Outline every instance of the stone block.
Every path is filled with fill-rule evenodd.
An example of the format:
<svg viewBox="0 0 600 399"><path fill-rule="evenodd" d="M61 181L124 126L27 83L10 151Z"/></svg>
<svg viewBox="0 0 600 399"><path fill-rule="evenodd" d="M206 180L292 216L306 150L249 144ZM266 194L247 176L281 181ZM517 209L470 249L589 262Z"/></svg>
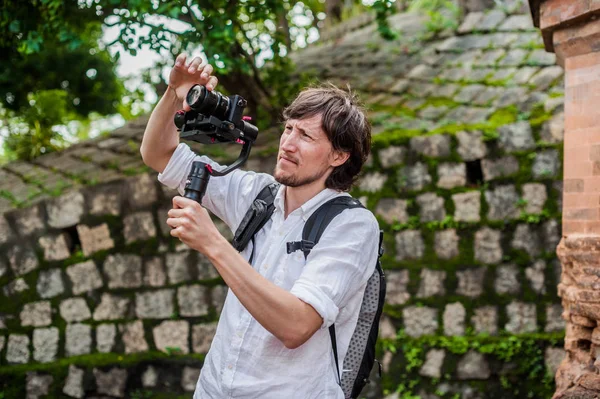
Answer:
<svg viewBox="0 0 600 399"><path fill-rule="evenodd" d="M138 209L150 206L155 203L158 199L157 181L155 175L145 174L137 176L131 178L126 181L126 185L128 194L126 197L129 205L131 209Z"/></svg>
<svg viewBox="0 0 600 399"><path fill-rule="evenodd" d="M45 299L50 298L57 296L61 294L65 291L62 273L61 269L56 268L52 269L43 270L40 272L36 286L37 291L40 297Z"/></svg>
<svg viewBox="0 0 600 399"><path fill-rule="evenodd" d="M217 323L209 323L207 324L199 324L192 326L192 349L194 353L208 353L213 339L216 332Z"/></svg>
<svg viewBox="0 0 600 399"><path fill-rule="evenodd" d="M475 30L480 31L488 31L497 29L500 25L500 24L504 22L506 18L506 14L502 10L498 9L495 9L485 14L485 15L477 26Z"/></svg>
<svg viewBox="0 0 600 399"><path fill-rule="evenodd" d="M442 368L445 356L445 350L441 349L431 349L427 352L425 361L418 372L421 376L440 379L442 375Z"/></svg>
<svg viewBox="0 0 600 399"><path fill-rule="evenodd" d="M479 190L451 195L455 206L454 219L455 221L472 222L480 222L481 200L481 194Z"/></svg>
<svg viewBox="0 0 600 399"><path fill-rule="evenodd" d="M15 225L17 232L20 236L26 236L43 231L45 229L45 225L43 219L39 206L33 206L26 209L20 210L13 213L14 217Z"/></svg>
<svg viewBox="0 0 600 399"><path fill-rule="evenodd" d="M512 301L506 308L508 318L508 322L506 323L505 328L508 332L515 334L526 333L531 333L537 331L537 321L536 304L530 304L517 301Z"/></svg>
<svg viewBox="0 0 600 399"><path fill-rule="evenodd" d="M408 259L421 259L424 253L425 245L420 230L406 230L396 234L395 238L396 246L396 259L400 261Z"/></svg>
<svg viewBox="0 0 600 399"><path fill-rule="evenodd" d="M561 66L550 66L548 67L542 68L542 70L531 79L529 83L535 87L538 91L543 91L549 88L552 84L563 78L564 72Z"/></svg>
<svg viewBox="0 0 600 399"><path fill-rule="evenodd" d="M146 341L144 334L144 328L142 320L137 320L132 322L120 325L119 326L119 330L125 349L126 354L143 352L148 351L149 347Z"/></svg>
<svg viewBox="0 0 600 399"><path fill-rule="evenodd" d="M173 299L174 291L171 289L164 289L141 293L136 293L136 300L135 309L137 317L143 319L161 319L170 318L174 312L174 304Z"/></svg>
<svg viewBox="0 0 600 399"><path fill-rule="evenodd" d="M463 163L442 163L438 165L437 171L438 177L437 186L441 188L450 189L463 186L466 184L466 165Z"/></svg>
<svg viewBox="0 0 600 399"><path fill-rule="evenodd" d="M467 269L455 272L458 279L458 286L456 290L456 294L474 298L480 296L483 292L483 286L486 269L484 266L479 268Z"/></svg>
<svg viewBox="0 0 600 399"><path fill-rule="evenodd" d="M460 239L457 234L455 229L446 229L448 230L436 231L435 234L435 251L437 256L442 259L451 259L459 255L458 244Z"/></svg>
<svg viewBox="0 0 600 399"><path fill-rule="evenodd" d="M5 243L14 238L15 233L12 230L12 229L8 223L4 216L0 215L0 245L1 245Z"/></svg>
<svg viewBox="0 0 600 399"><path fill-rule="evenodd" d="M55 362L58 351L59 343L59 330L55 327L50 327L48 328L38 328L33 331L33 349L34 351L33 356L34 360L42 363Z"/></svg>
<svg viewBox="0 0 600 399"><path fill-rule="evenodd" d="M483 306L475 309L471 320L474 329L477 334L487 333L488 334L493 335L497 334L498 328L498 320L497 309L492 306Z"/></svg>
<svg viewBox="0 0 600 399"><path fill-rule="evenodd" d="M0 352L2 352L4 348L4 346L6 342L6 337L2 335L0 335Z"/></svg>
<svg viewBox="0 0 600 399"><path fill-rule="evenodd" d="M388 168L399 165L403 163L406 155L406 148L399 146L390 146L379 151L379 158L382 168Z"/></svg>
<svg viewBox="0 0 600 399"><path fill-rule="evenodd" d="M0 258L0 278L4 276L8 271L9 269L8 263L4 261L4 260Z"/></svg>
<svg viewBox="0 0 600 399"><path fill-rule="evenodd" d="M547 252L555 253L554 252L560 241L561 237L561 231L559 223L555 219L551 219L541 224L541 233L543 242L544 250Z"/></svg>
<svg viewBox="0 0 600 399"><path fill-rule="evenodd" d="M535 147L535 143L530 125L528 121L523 121L512 124L502 126L498 128L499 138L499 147L505 151L510 153L510 152L530 150Z"/></svg>
<svg viewBox="0 0 600 399"><path fill-rule="evenodd" d="M147 240L156 236L156 227L154 223L152 212L137 212L129 215L124 218L124 235L126 244L128 244L136 241Z"/></svg>
<svg viewBox="0 0 600 399"><path fill-rule="evenodd" d="M557 150L552 149L540 152L536 154L532 168L532 173L535 179L545 179L554 178L558 175L561 165L560 157Z"/></svg>
<svg viewBox="0 0 600 399"><path fill-rule="evenodd" d="M90 208L90 213L97 216L104 215L109 215L118 216L121 212L121 200L123 188L120 184L116 185L103 186L102 190L98 190L91 195L88 201Z"/></svg>
<svg viewBox="0 0 600 399"><path fill-rule="evenodd" d="M186 321L164 321L154 328L153 331L154 341L157 349L164 352L169 353L170 351L185 354L189 354L188 336L189 338L189 323Z"/></svg>
<svg viewBox="0 0 600 399"><path fill-rule="evenodd" d="M503 59L498 62L498 66L505 67L518 67L526 64L526 60L528 59L530 53L529 50L516 48L517 49L511 49Z"/></svg>
<svg viewBox="0 0 600 399"><path fill-rule="evenodd" d="M513 238L511 242L511 246L515 249L522 250L526 252L531 258L538 256L541 252L541 244L539 234L537 230L532 226L528 224L519 224L516 228Z"/></svg>
<svg viewBox="0 0 600 399"><path fill-rule="evenodd" d="M419 112L419 117L423 119L432 120L439 120L442 116L446 114L449 108L445 106L436 107L434 106L428 106L420 111Z"/></svg>
<svg viewBox="0 0 600 399"><path fill-rule="evenodd" d="M184 367L182 373L181 382L181 386L185 391L192 392L196 389L196 383L199 377L200 372L199 368Z"/></svg>
<svg viewBox="0 0 600 399"><path fill-rule="evenodd" d="M398 171L398 179L397 181L398 189L402 191L406 190L413 191L417 191L421 190L433 182L428 170L427 165L423 163L418 162L413 165L402 168Z"/></svg>
<svg viewBox="0 0 600 399"><path fill-rule="evenodd" d="M470 380L474 379L485 380L489 379L491 375L489 365L484 355L474 350L469 350L459 361L457 365L457 375L460 380Z"/></svg>
<svg viewBox="0 0 600 399"><path fill-rule="evenodd" d="M197 253L197 259L195 263L197 271L197 280L207 280L214 279L220 277L214 266L204 254Z"/></svg>
<svg viewBox="0 0 600 399"><path fill-rule="evenodd" d="M525 275L528 280L530 285L535 292L541 295L546 294L545 283L545 275L546 263L542 260L536 260L531 267L527 267L525 271Z"/></svg>
<svg viewBox="0 0 600 399"><path fill-rule="evenodd" d="M544 330L546 332L560 332L565 330L566 324L562 317L563 309L562 305L558 304L547 304L546 307L546 322Z"/></svg>
<svg viewBox="0 0 600 399"><path fill-rule="evenodd" d="M386 274L386 278L387 282L386 287L386 303L390 305L403 305L410 299L410 295L408 291L409 275L408 270L389 270Z"/></svg>
<svg viewBox="0 0 600 399"><path fill-rule="evenodd" d="M98 393L120 398L124 398L128 375L127 370L114 367L105 372L99 369L95 368L93 370Z"/></svg>
<svg viewBox="0 0 600 399"><path fill-rule="evenodd" d="M464 335L465 331L465 325L466 311L463 305L459 302L446 304L443 316L444 335L449 336L460 336Z"/></svg>
<svg viewBox="0 0 600 399"><path fill-rule="evenodd" d="M68 324L66 328L65 339L65 354L67 357L87 354L91 353L92 338L91 333L91 326L84 324L75 323L77 324Z"/></svg>
<svg viewBox="0 0 600 399"><path fill-rule="evenodd" d="M122 297L103 292L100 302L93 312L93 318L95 321L110 320L116 320L125 318L128 314L130 299L126 297Z"/></svg>
<svg viewBox="0 0 600 399"><path fill-rule="evenodd" d="M522 185L522 198L526 203L525 208L525 212L529 214L540 214L544 208L547 198L547 193L545 185L538 183L530 183Z"/></svg>
<svg viewBox="0 0 600 399"><path fill-rule="evenodd" d="M407 335L414 338L426 335L431 335L435 334L438 328L438 310L430 307L409 306L402 309L405 331Z"/></svg>
<svg viewBox="0 0 600 399"><path fill-rule="evenodd" d="M464 34L469 33L474 30L475 30L478 25L485 16L483 12L469 12L463 20L457 31L460 34Z"/></svg>
<svg viewBox="0 0 600 399"><path fill-rule="evenodd" d="M59 306L60 315L67 323L78 322L82 321L87 320L91 317L91 313L89 308L84 298L69 298L62 301Z"/></svg>
<svg viewBox="0 0 600 399"><path fill-rule="evenodd" d="M417 295L418 298L425 298L438 295L441 296L445 294L445 290L444 283L446 276L446 271L433 270L425 268L421 270L420 277L420 284L419 289Z"/></svg>
<svg viewBox="0 0 600 399"><path fill-rule="evenodd" d="M226 297L228 293L228 287L221 285L213 287L211 291L212 304L215 308L218 315L222 311Z"/></svg>
<svg viewBox="0 0 600 399"><path fill-rule="evenodd" d="M50 393L50 389L54 379L51 375L40 374L35 372L26 372L26 385L27 399L37 399L45 396Z"/></svg>
<svg viewBox="0 0 600 399"><path fill-rule="evenodd" d="M520 283L520 275L519 270L517 266L513 264L507 264L499 266L496 270L496 278L494 284L495 290L499 295L508 294L518 294L521 288Z"/></svg>
<svg viewBox="0 0 600 399"><path fill-rule="evenodd" d="M65 382L62 392L67 395L71 397L79 398L83 398L85 394L83 386L83 381L85 372L84 369L78 368L74 365L70 365L68 375Z"/></svg>
<svg viewBox="0 0 600 399"><path fill-rule="evenodd" d="M73 294L77 295L91 291L103 287L103 282L95 263L91 260L84 262L67 267L66 271L72 283L72 288Z"/></svg>
<svg viewBox="0 0 600 399"><path fill-rule="evenodd" d="M542 130L540 134L541 139L545 142L553 144L557 144L563 142L564 138L564 131L565 119L564 112L561 112L555 115L542 126Z"/></svg>
<svg viewBox="0 0 600 399"><path fill-rule="evenodd" d="M81 244L82 250L85 256L89 256L98 251L114 249L114 242L110 235L110 231L107 224L104 223L94 227L90 227L81 224L76 227Z"/></svg>
<svg viewBox="0 0 600 399"><path fill-rule="evenodd" d="M189 286L182 286L177 289L177 298L179 306L179 312L181 316L188 317L202 316L207 315L209 306L206 287L198 285L191 285Z"/></svg>
<svg viewBox="0 0 600 399"><path fill-rule="evenodd" d="M410 141L410 146L412 150L419 154L429 157L446 157L450 155L450 137L443 135L433 135L429 136L420 136L412 137Z"/></svg>
<svg viewBox="0 0 600 399"><path fill-rule="evenodd" d="M520 216L520 212L518 206L519 197L516 191L515 186L511 184L512 185L504 185L495 187L494 189L485 191L485 198L489 207L487 216L489 220L494 221L515 219Z"/></svg>
<svg viewBox="0 0 600 399"><path fill-rule="evenodd" d="M3 289L5 296L10 297L16 295L29 289L30 288L23 278L17 278L3 287Z"/></svg>
<svg viewBox="0 0 600 399"><path fill-rule="evenodd" d="M539 72L540 68L536 67L526 66L527 67L522 67L518 69L516 73L512 79L514 83L521 85L526 84L528 83L532 76Z"/></svg>
<svg viewBox="0 0 600 399"><path fill-rule="evenodd" d="M154 257L149 259L145 260L144 267L144 285L152 287L160 287L165 285L166 281L166 274L162 258L158 257Z"/></svg>
<svg viewBox="0 0 600 399"><path fill-rule="evenodd" d="M108 286L110 289L121 288L134 288L142 286L142 261L141 256L125 254L117 254L115 255L109 255L105 261L103 266L104 272L108 280Z"/></svg>
<svg viewBox="0 0 600 399"><path fill-rule="evenodd" d="M186 252L174 253L170 253L166 255L166 260L167 274L168 280L170 284L176 284L187 281L191 280L190 265L191 251L184 251Z"/></svg>
<svg viewBox="0 0 600 399"><path fill-rule="evenodd" d="M142 386L145 388L149 388L156 387L158 380L159 376L157 371L153 366L149 365L146 369L142 375Z"/></svg>
<svg viewBox="0 0 600 399"><path fill-rule="evenodd" d="M65 236L64 234L59 234L57 235L52 235L40 237L38 240L39 246L43 249L44 253L44 259L47 261L58 261L66 259L70 257L70 253Z"/></svg>
<svg viewBox="0 0 600 399"><path fill-rule="evenodd" d="M500 231L484 227L475 233L475 242L474 244L475 260L485 264L491 264L498 263L502 260L503 254L501 246L501 233Z"/></svg>
<svg viewBox="0 0 600 399"><path fill-rule="evenodd" d="M388 223L391 224L398 222L399 223L404 223L408 221L409 217L407 211L407 207L408 203L406 200L390 198L381 198L378 203L375 210L375 213Z"/></svg>
<svg viewBox="0 0 600 399"><path fill-rule="evenodd" d="M37 257L33 249L27 245L15 245L7 249L7 254L10 266L16 276L22 276L38 268L39 264Z"/></svg>
<svg viewBox="0 0 600 399"><path fill-rule="evenodd" d="M54 228L60 229L76 225L80 222L81 218L84 214L84 210L85 200L83 194L77 191L72 191L46 203L46 208L48 216L48 225Z"/></svg>
<svg viewBox="0 0 600 399"><path fill-rule="evenodd" d="M434 193L426 193L416 197L416 201L420 208L420 219L422 223L433 221L442 221L446 217L446 213L444 205L444 199L438 196Z"/></svg>
<svg viewBox="0 0 600 399"><path fill-rule="evenodd" d="M359 186L360 190L366 192L374 193L380 191L383 187L387 179L387 175L383 174L379 172L372 172L374 173L369 173L364 176L360 179Z"/></svg>
<svg viewBox="0 0 600 399"><path fill-rule="evenodd" d="M116 334L116 326L113 324L101 324L96 327L96 339L97 351L101 353L108 353L112 351L115 344Z"/></svg>
<svg viewBox="0 0 600 399"><path fill-rule="evenodd" d="M29 348L30 340L27 335L17 334L9 334L6 352L6 361L9 363L17 363L21 364L28 363L30 358L30 352Z"/></svg>
<svg viewBox="0 0 600 399"><path fill-rule="evenodd" d="M52 312L51 305L49 301L39 301L25 304L22 311L20 313L21 326L27 326L40 327L50 325L52 322Z"/></svg>
<svg viewBox="0 0 600 399"><path fill-rule="evenodd" d="M567 354L563 348L557 348L549 347L545 349L544 356L545 363L546 369L546 373L550 375L554 375L556 374L561 363Z"/></svg>
<svg viewBox="0 0 600 399"><path fill-rule="evenodd" d="M486 86L477 84L473 84L475 85L470 85L466 86L454 97L454 101L461 103L470 103L486 89Z"/></svg>
<svg viewBox="0 0 600 399"><path fill-rule="evenodd" d="M519 163L517 159L513 156L506 156L501 158L495 159L483 159L481 164L484 180L487 181L502 177L507 177L516 174L519 170Z"/></svg>

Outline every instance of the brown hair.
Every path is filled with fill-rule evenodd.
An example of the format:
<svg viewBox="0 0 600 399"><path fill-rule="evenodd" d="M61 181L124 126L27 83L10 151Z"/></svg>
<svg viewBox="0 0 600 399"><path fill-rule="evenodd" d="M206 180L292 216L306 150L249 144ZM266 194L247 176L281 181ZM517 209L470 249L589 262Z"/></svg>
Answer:
<svg viewBox="0 0 600 399"><path fill-rule="evenodd" d="M309 88L302 91L292 103L292 104L283 111L284 120L309 118L318 114L322 116L322 127L332 145L334 150L350 153L349 158L345 163L335 168L325 182L327 188L343 191L348 191L356 179L370 152L371 146L371 127L366 117L364 108L358 102L357 96L348 89L347 91L338 88L332 84Z"/></svg>

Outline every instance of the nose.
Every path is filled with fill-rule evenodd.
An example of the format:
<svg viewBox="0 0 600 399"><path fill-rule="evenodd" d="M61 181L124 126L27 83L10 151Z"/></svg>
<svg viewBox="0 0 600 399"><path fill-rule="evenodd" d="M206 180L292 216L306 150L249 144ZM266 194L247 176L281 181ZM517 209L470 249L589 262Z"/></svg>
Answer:
<svg viewBox="0 0 600 399"><path fill-rule="evenodd" d="M284 151L285 152L291 153L295 152L297 148L296 143L296 138L297 134L293 131L289 134L283 134L281 137L280 145L280 149Z"/></svg>

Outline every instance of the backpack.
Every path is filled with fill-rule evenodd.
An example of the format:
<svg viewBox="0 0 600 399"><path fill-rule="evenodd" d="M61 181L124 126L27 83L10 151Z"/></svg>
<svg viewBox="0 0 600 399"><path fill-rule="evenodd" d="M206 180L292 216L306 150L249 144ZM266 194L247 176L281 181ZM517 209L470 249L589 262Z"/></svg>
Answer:
<svg viewBox="0 0 600 399"><path fill-rule="evenodd" d="M359 313L357 324L352 336L343 366L344 373L340 374L335 328L335 324L331 325L329 329L337 373L337 381L344 393L344 397L348 399L356 399L364 387L369 382L369 375L375 361L375 349L386 289L385 278L381 265L380 259L383 253L383 231L380 231L378 256L374 273L368 280ZM344 210L364 206L357 200L347 195L330 200L323 204L309 217L304 226L301 241L287 242L287 254L302 250L306 259L311 250L318 242L321 236L332 219ZM242 220L234 236L232 244L238 251L242 251L247 245L249 241L253 240L253 248L248 262L252 263L254 252L254 234L261 229L272 215L274 208L273 202L279 187L279 183L272 183L264 188L258 195ZM381 364L377 362L379 366L379 374L381 377Z"/></svg>

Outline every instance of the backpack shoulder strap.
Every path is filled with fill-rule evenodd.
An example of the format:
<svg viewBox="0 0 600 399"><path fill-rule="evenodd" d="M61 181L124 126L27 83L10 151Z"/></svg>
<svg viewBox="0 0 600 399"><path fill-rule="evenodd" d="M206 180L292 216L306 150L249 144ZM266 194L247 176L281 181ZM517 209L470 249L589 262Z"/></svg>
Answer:
<svg viewBox="0 0 600 399"><path fill-rule="evenodd" d="M274 210L274 200L280 185L279 183L275 182L268 185L261 190L247 211L239 225L232 240L232 244L236 250L241 251L245 249L251 239L253 240L254 236L266 223L270 218ZM250 259L251 264L254 251L254 247Z"/></svg>
<svg viewBox="0 0 600 399"><path fill-rule="evenodd" d="M341 196L332 199L321 205L307 220L303 229L302 237L302 241L287 242L287 254L291 253L297 250L302 250L306 259L311 250L318 242L329 223L339 214L346 209L364 207L359 201L349 196Z"/></svg>

